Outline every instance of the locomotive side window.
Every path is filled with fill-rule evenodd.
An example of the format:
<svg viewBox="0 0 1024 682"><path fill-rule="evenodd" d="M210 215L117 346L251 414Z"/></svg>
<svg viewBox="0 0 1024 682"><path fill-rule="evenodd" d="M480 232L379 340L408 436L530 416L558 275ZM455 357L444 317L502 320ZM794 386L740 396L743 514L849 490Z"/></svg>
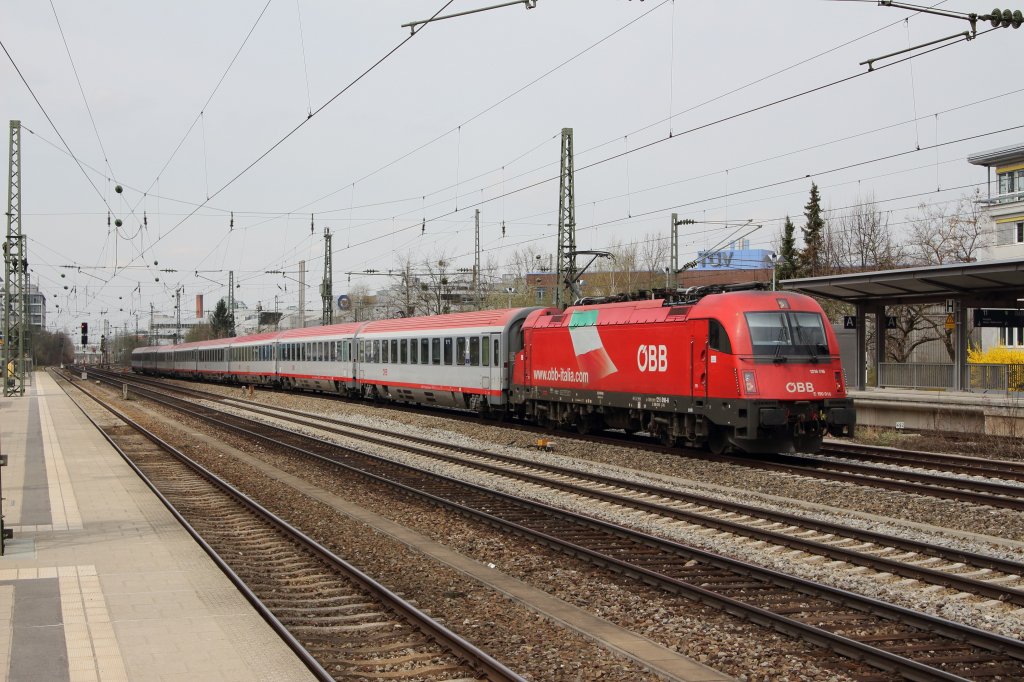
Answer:
<svg viewBox="0 0 1024 682"><path fill-rule="evenodd" d="M477 337L471 337L469 340L469 364L473 366L480 366L480 339Z"/></svg>
<svg viewBox="0 0 1024 682"><path fill-rule="evenodd" d="M431 364L437 365L441 364L441 338L430 338L431 352Z"/></svg>
<svg viewBox="0 0 1024 682"><path fill-rule="evenodd" d="M727 332L718 320L712 319L709 322L709 347L713 350L717 350L726 353L732 353L731 344Z"/></svg>
<svg viewBox="0 0 1024 682"><path fill-rule="evenodd" d="M466 340L463 336L456 338L456 343L455 364L460 365L469 364L466 349ZM446 352L446 364L450 364L447 360L448 356Z"/></svg>
<svg viewBox="0 0 1024 682"><path fill-rule="evenodd" d="M449 366L453 364L453 340L450 336L443 339L444 357L444 363L442 364Z"/></svg>

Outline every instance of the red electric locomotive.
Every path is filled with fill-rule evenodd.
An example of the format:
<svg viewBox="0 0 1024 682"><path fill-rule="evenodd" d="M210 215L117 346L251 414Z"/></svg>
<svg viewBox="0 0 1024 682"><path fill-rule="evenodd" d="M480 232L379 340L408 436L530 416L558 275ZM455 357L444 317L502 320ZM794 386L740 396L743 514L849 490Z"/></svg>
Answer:
<svg viewBox="0 0 1024 682"><path fill-rule="evenodd" d="M560 311L548 309L533 311L524 324L524 344L515 359L512 402L522 416L554 424L575 425L582 432L604 429L644 430L659 435L665 444L705 445L717 453L730 448L750 453L818 450L824 434L851 434L856 421L852 401L847 394L835 336L820 306L811 298L798 294L762 290L749 286L695 288L676 298L585 303Z"/></svg>

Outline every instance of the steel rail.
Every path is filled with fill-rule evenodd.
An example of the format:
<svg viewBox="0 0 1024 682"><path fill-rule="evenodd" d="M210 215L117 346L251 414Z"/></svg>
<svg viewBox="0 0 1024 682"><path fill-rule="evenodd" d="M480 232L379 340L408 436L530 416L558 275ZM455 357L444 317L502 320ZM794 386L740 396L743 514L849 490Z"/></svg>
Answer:
<svg viewBox="0 0 1024 682"><path fill-rule="evenodd" d="M927 467L938 465L942 470L1018 481L1024 481L1024 463L1008 460L990 459L960 455L907 450L885 447L846 443L826 442L823 446L821 454L878 462L898 462L904 465Z"/></svg>
<svg viewBox="0 0 1024 682"><path fill-rule="evenodd" d="M415 627L457 657L467 662L490 680L505 682L526 682L523 678L461 636L428 616L392 591L235 488L112 406L83 389L73 382L69 382L112 414L256 515L315 554L327 564L333 567L394 610ZM84 410L79 408L187 530L239 588L248 599L317 676L327 680L335 680L290 633L187 521L181 515L128 456Z"/></svg>
<svg viewBox="0 0 1024 682"><path fill-rule="evenodd" d="M356 425L332 418L277 406L268 408L261 404L197 390L153 382L162 388L213 401L238 404L255 413L277 418L282 413L301 418L292 421L379 445L394 447L396 439L502 462L514 466L524 466L599 484L630 489L640 494L666 498L676 502L719 508L725 511L845 537L882 546L888 546L950 561L1000 571L1009 575L1024 575L1024 563L963 550L954 549L814 519L796 514L774 511L664 487L630 481L467 447L363 425ZM434 451L403 446L413 452L432 457L445 457L454 463L578 493L601 497L617 504L645 507L654 513L672 516L694 523L805 550L843 560L849 555L852 563L879 568L908 577L922 578L927 582L1024 605L1024 592L1011 588L996 587L986 582L932 569L922 569L881 557L764 530L738 523L640 501L627 497L561 483L540 477L447 456ZM375 438L359 432L378 434L384 438ZM327 427L322 423L335 425L341 428Z"/></svg>
<svg viewBox="0 0 1024 682"><path fill-rule="evenodd" d="M999 656L1017 661L1015 670L1024 671L1024 644L1012 639L845 591L724 557L539 503L522 499L387 460L368 453L231 415L218 415L242 422L245 426L202 414L217 411L172 398L153 396L154 400L211 424L257 440L268 445L314 459L450 509L575 556L584 558L633 578L690 597L787 634L795 635L845 655L917 680L961 680L959 676L751 604L747 604L608 553L582 546L576 541L557 538L549 533L451 499L450 495L476 495L492 510L498 502L526 511L619 538L622 542L698 562L779 588L786 594L797 593L828 601L833 607L850 609L914 627L918 634L898 634L888 639L920 638L935 634L990 652L987 656ZM450 496L440 495L307 449L311 445L335 452L345 452L387 467L391 471L441 485ZM307 443L306 448L272 437L267 432ZM619 556L628 550L614 548Z"/></svg>

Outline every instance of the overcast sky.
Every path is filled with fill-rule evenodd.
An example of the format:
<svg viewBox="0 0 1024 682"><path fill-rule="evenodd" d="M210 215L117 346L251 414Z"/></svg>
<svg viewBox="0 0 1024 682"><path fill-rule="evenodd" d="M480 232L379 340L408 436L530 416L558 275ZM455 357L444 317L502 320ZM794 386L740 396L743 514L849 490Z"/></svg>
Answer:
<svg viewBox="0 0 1024 682"><path fill-rule="evenodd" d="M552 253L556 246L560 130L574 128L577 247L592 250L652 238L668 240L671 212L699 222L680 229L681 262L750 222L764 226L749 237L753 248L770 248L787 213L799 226L812 179L819 184L825 206L839 211L872 194L898 230L918 205L948 202L985 184L985 170L966 163L968 154L1021 142L1023 89L1016 68L1024 31L979 25L979 37L897 63L902 57L880 60L871 74L859 63L969 29L968 22L858 2L738 0L730 3L677 0L539 0L534 10L518 5L431 24L412 36L401 24L433 15L447 0L147 2L4 2L0 38L28 86L5 54L0 56L0 114L22 122L22 210L32 275L47 296L49 327L73 331L81 321L147 326L150 305L170 315L175 287L184 286L183 311L191 311L194 294L206 294L208 309L225 293L228 271L235 271L238 299L251 306L295 305L298 261L307 261L307 309L318 310L325 226L334 234L334 296L362 283L376 291L385 279L345 273L394 268L403 260L447 257L458 267L472 267L474 210L481 209L483 260L503 264L516 249ZM936 4L945 10L988 13L992 4L955 0ZM453 0L443 15L496 3ZM124 225L108 227L108 208Z"/></svg>

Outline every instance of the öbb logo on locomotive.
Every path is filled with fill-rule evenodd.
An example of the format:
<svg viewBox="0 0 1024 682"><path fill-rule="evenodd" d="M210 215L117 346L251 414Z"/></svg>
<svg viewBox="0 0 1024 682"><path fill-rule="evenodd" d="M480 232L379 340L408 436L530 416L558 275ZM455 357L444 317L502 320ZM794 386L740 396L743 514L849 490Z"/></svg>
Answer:
<svg viewBox="0 0 1024 682"><path fill-rule="evenodd" d="M666 345L647 345L641 344L637 350L637 363L638 369L642 372L666 372L668 369L668 362L667 358L668 352Z"/></svg>
<svg viewBox="0 0 1024 682"><path fill-rule="evenodd" d="M785 386L788 393L815 393L815 388L812 382L808 381L809 382L788 382Z"/></svg>

